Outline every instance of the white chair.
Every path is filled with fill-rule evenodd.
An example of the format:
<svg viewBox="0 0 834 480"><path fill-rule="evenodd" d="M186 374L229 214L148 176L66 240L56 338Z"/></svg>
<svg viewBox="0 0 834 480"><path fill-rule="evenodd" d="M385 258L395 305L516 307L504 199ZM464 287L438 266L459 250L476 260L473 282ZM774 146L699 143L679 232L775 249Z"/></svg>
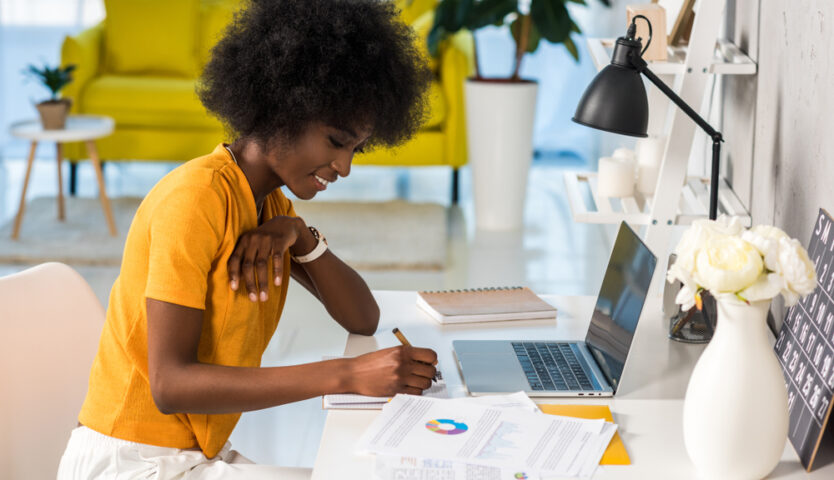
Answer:
<svg viewBox="0 0 834 480"><path fill-rule="evenodd" d="M61 263L46 263L0 279L0 480L26 480L55 478L58 466L71 432L77 426L77 418L87 390L89 374L105 318L105 311L89 285L74 269ZM280 468L279 478L302 480L310 478L311 469L284 467Z"/></svg>
<svg viewBox="0 0 834 480"><path fill-rule="evenodd" d="M76 427L78 413L86 393L90 368L96 351L106 313L91 288L77 272L68 266L60 263L46 263L0 279L0 478L12 480L55 478L58 465L72 429Z"/></svg>

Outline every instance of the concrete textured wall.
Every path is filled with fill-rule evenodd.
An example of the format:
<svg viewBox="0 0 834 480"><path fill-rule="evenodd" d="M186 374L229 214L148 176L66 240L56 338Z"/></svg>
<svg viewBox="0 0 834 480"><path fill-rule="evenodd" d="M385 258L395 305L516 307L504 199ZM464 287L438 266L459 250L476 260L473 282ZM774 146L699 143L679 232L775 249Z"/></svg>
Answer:
<svg viewBox="0 0 834 480"><path fill-rule="evenodd" d="M726 35L758 63L758 76L727 76L721 79L723 106L722 128L726 140L724 171L733 187L752 214L754 224L774 224L807 245L820 206L834 215L834 0L727 0ZM777 328L786 311L780 297L773 301Z"/></svg>
<svg viewBox="0 0 834 480"><path fill-rule="evenodd" d="M722 122L727 143L727 173L735 189L750 209L755 223L773 223L806 244L810 236L811 228L820 206L834 214L834 2L827 0L732 0L728 2L727 34L758 63L758 76L754 77L729 76L722 79L724 105Z"/></svg>

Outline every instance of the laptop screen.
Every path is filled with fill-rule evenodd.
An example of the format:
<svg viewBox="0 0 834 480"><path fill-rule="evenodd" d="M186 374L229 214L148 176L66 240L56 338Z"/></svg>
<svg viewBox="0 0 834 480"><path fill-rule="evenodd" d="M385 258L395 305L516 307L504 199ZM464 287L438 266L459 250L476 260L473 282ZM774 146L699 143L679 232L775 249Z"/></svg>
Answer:
<svg viewBox="0 0 834 480"><path fill-rule="evenodd" d="M656 258L629 226L622 222L614 245L585 340L590 351L616 393L623 369L656 265Z"/></svg>

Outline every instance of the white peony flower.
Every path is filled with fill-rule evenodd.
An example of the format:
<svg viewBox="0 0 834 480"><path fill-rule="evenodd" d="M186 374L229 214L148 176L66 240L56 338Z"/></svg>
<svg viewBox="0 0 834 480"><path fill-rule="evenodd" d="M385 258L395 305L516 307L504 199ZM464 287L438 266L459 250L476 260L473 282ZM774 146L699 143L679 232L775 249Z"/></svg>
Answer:
<svg viewBox="0 0 834 480"><path fill-rule="evenodd" d="M690 272L694 272L696 259L700 250L705 247L709 239L717 235L739 235L743 228L741 224L740 218L721 215L716 221L703 219L694 221L691 225L684 233L674 252L677 256L676 263L680 262L681 266Z"/></svg>
<svg viewBox="0 0 834 480"><path fill-rule="evenodd" d="M682 305L683 310L690 310L695 304L695 294L697 293L698 287L689 271L685 270L677 261L669 269L667 273L667 280L670 284L677 280L683 284L675 299L675 303Z"/></svg>
<svg viewBox="0 0 834 480"><path fill-rule="evenodd" d="M801 296L805 296L813 292L817 283L815 267L809 258L807 252L797 239L791 239L787 237L780 239L778 245L778 258L779 272L784 279L785 287L782 292L788 306L793 306Z"/></svg>
<svg viewBox="0 0 834 480"><path fill-rule="evenodd" d="M749 231L755 234L763 236L763 237L778 240L782 238L791 238L783 230L777 227L769 225L759 225L752 227Z"/></svg>
<svg viewBox="0 0 834 480"><path fill-rule="evenodd" d="M747 230L742 229L740 218L721 216L717 221L697 220L687 229L675 250L677 260L667 273L668 282L680 281L683 285L675 300L687 309L694 305L696 292L702 288L708 290L716 297L726 295L738 296L748 301L754 301L770 299L781 293L784 297L788 306L792 306L803 296L810 294L816 287L816 271L806 251L796 239L791 239L781 228L765 225L759 225Z"/></svg>
<svg viewBox="0 0 834 480"><path fill-rule="evenodd" d="M785 282L782 276L776 273L770 273L762 272L754 284L741 291L738 295L742 298L751 302L755 301L771 299L778 295L785 288Z"/></svg>
<svg viewBox="0 0 834 480"><path fill-rule="evenodd" d="M783 231L777 227L765 225L758 225L742 233L742 239L754 245L764 258L765 267L770 271L779 273L780 269L778 261L778 246L781 239L789 239L790 237Z"/></svg>
<svg viewBox="0 0 834 480"><path fill-rule="evenodd" d="M699 251L696 260L696 268L693 276L698 284L713 293L732 293L741 291L754 284L763 270L763 262L760 254L753 245L736 236L722 235L715 235L707 241L706 246Z"/></svg>

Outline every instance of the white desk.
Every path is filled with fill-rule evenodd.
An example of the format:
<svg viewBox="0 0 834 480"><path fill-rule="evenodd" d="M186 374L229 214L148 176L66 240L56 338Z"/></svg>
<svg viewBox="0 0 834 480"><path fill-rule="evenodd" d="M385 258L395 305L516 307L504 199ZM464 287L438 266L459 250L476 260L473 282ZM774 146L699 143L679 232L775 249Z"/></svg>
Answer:
<svg viewBox="0 0 834 480"><path fill-rule="evenodd" d="M697 478L683 444L681 414L686 387L691 370L704 347L677 343L666 339L666 324L661 317L659 296L652 296L647 301L624 372L622 384L615 399L538 399L536 403L589 403L609 405L632 461L632 466L606 466L599 469L594 478L608 479ZM583 339L585 334L595 299L591 297L544 296L559 309L557 320L538 320L440 326L415 307L416 296L414 292L375 291L382 315L378 333L372 337L350 335L344 355L355 355L400 344L390 332L393 327L400 327L413 345L433 348L439 354L439 361L452 396L466 396L466 391L452 354L451 341L458 339ZM330 410L313 470L313 480L372 478L374 456L353 454L353 446L379 411ZM781 461L771 478L834 478L834 462L807 475L788 441Z"/></svg>

